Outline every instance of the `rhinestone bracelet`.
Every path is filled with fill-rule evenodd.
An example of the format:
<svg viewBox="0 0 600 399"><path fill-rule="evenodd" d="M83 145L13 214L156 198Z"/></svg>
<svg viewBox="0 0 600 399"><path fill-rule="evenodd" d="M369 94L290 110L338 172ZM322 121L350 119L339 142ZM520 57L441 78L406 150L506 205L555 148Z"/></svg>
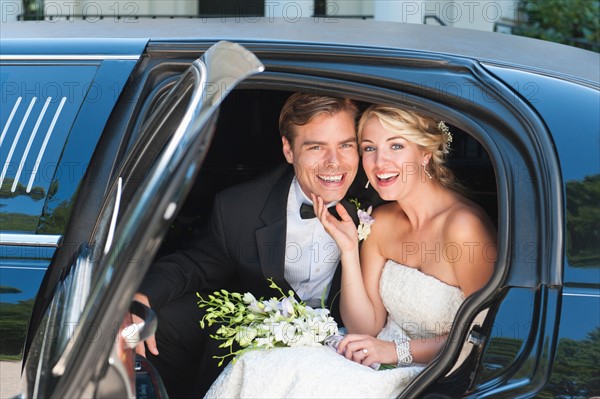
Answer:
<svg viewBox="0 0 600 399"><path fill-rule="evenodd" d="M396 338L394 341L396 349L397 359L397 367L401 367L408 366L413 363L413 357L410 348L409 344L410 338L399 338L401 339Z"/></svg>

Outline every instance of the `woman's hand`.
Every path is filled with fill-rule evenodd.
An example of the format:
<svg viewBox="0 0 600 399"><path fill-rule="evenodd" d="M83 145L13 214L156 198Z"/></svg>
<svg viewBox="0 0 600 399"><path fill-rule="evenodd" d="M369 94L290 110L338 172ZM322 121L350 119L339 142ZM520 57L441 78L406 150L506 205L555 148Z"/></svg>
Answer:
<svg viewBox="0 0 600 399"><path fill-rule="evenodd" d="M357 229L352 219L344 207L340 203L336 204L336 210L342 220L339 220L330 214L321 197L311 193L311 197L315 214L317 216L327 232L336 242L343 254L346 251L355 251L358 247L358 234Z"/></svg>
<svg viewBox="0 0 600 399"><path fill-rule="evenodd" d="M340 342L337 349L338 353L344 356L348 359L366 366L370 366L375 363L384 364L397 364L397 356L394 342L381 340L369 335L357 334L348 334Z"/></svg>

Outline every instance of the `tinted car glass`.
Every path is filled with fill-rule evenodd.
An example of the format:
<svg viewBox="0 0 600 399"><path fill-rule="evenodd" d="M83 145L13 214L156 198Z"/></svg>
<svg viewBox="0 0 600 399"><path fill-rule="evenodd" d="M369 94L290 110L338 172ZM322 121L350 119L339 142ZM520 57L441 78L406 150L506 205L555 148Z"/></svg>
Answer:
<svg viewBox="0 0 600 399"><path fill-rule="evenodd" d="M96 65L85 66L79 65L47 65L43 66L3 65L0 77L0 84L2 88L2 104L9 105L0 109L0 123L2 127L0 139L0 150L2 162L2 169L0 177L0 194L3 204L0 214L0 227L2 231L35 233L38 221L55 175L67 176L77 171L57 170L58 161L71 127L83 100L94 88L90 83L98 69ZM35 81L30 78L36 76Z"/></svg>

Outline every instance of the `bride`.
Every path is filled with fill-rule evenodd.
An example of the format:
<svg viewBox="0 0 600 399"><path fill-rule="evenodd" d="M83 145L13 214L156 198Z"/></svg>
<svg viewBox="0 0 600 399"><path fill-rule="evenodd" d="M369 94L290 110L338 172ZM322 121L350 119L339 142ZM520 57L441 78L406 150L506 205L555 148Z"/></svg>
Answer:
<svg viewBox="0 0 600 399"><path fill-rule="evenodd" d="M359 122L358 137L363 166L371 185L387 203L375 209L370 232L359 248L356 226L341 204L335 207L342 220L335 219L323 204L322 198L313 196L313 206L321 222L337 243L341 251L342 277L340 309L347 332L335 351L326 346L282 348L250 351L228 366L211 387L206 397L395 397L438 353L444 345L456 314L464 299L484 286L492 275L496 252L496 231L483 210L460 193L461 188L443 162L453 138L445 124L414 112L381 105L373 105L364 112ZM379 364L393 366L375 370Z"/></svg>

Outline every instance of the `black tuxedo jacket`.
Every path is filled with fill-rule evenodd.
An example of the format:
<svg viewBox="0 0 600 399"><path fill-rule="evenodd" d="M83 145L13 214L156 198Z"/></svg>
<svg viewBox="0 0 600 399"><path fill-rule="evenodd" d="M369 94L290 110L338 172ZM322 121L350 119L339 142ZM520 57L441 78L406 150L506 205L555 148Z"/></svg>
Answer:
<svg viewBox="0 0 600 399"><path fill-rule="evenodd" d="M142 285L140 291L149 297L151 306L158 309L166 303L190 292L210 293L223 288L233 291L253 293L257 298L277 296L277 292L269 288L267 278L272 278L285 293L292 289L284 277L286 238L286 210L288 194L294 174L291 166L287 165L259 179L229 188L216 195L210 218L205 231L184 249L165 257L153 264ZM338 263L326 303L336 321L341 324L339 313L339 299L341 268ZM356 215L356 207L348 202L345 206L351 215Z"/></svg>

